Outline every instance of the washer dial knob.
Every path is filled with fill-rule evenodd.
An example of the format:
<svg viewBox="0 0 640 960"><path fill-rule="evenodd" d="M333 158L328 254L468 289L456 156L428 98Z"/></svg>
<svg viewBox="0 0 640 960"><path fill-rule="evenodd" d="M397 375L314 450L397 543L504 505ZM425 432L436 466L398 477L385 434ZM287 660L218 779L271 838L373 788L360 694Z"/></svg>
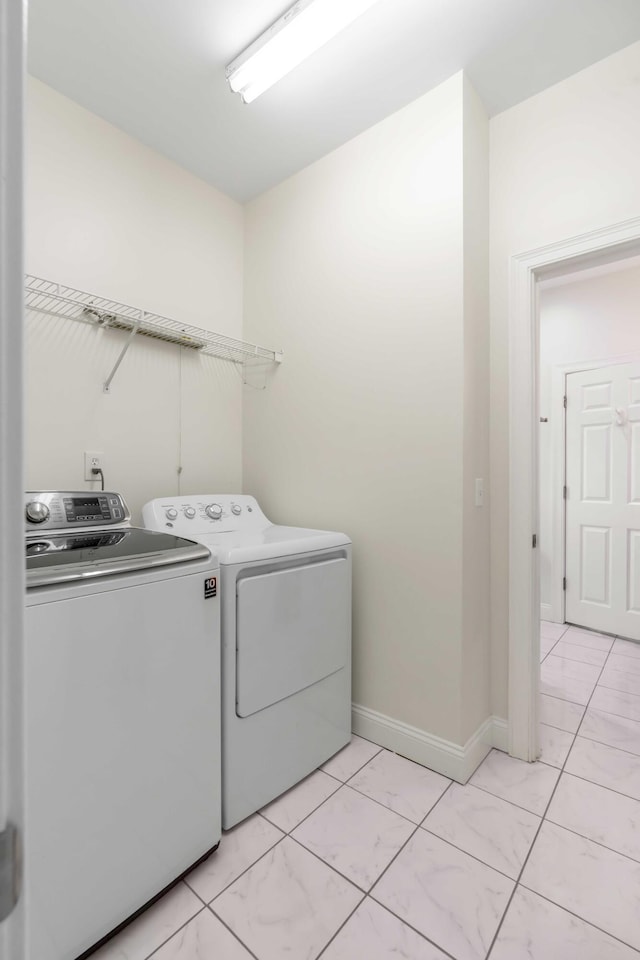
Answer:
<svg viewBox="0 0 640 960"><path fill-rule="evenodd" d="M233 504L231 508L232 513L237 516L241 514L242 510L241 506L237 504Z"/></svg>
<svg viewBox="0 0 640 960"><path fill-rule="evenodd" d="M170 520L175 520L178 515L178 511L174 508L168 508L165 512L166 518Z"/></svg>
<svg viewBox="0 0 640 960"><path fill-rule="evenodd" d="M193 519L196 515L196 510L192 507L187 507L185 508L184 509L184 513L185 517L189 519Z"/></svg>
<svg viewBox="0 0 640 960"><path fill-rule="evenodd" d="M40 501L31 501L26 506L25 510L26 518L29 522L37 524L42 523L49 519L50 513L49 509L46 504Z"/></svg>
<svg viewBox="0 0 640 960"><path fill-rule="evenodd" d="M213 519L221 519L223 511L221 505L213 503L206 506L205 511L207 516Z"/></svg>

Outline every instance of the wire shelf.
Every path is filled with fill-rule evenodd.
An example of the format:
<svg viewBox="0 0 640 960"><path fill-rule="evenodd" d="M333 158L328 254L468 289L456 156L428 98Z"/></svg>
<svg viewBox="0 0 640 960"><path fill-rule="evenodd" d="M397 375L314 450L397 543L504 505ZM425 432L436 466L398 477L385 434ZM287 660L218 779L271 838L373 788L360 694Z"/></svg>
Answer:
<svg viewBox="0 0 640 960"><path fill-rule="evenodd" d="M204 355L213 356L242 365L261 363L280 363L283 359L283 353L176 321L172 319L112 300L81 291L49 280L27 275L25 279L26 308L46 314L63 317L92 324L98 327L114 329L129 332L131 336L142 335L199 351ZM106 390L126 351L128 342L105 385Z"/></svg>

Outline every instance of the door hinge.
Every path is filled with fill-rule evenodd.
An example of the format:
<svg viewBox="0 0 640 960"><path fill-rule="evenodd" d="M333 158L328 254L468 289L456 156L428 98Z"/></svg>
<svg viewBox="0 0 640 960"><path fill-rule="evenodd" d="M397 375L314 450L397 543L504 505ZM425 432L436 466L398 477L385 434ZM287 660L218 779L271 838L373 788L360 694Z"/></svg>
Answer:
<svg viewBox="0 0 640 960"><path fill-rule="evenodd" d="M537 536L538 535L534 534L532 536L532 548L534 548L535 549L537 545Z"/></svg>
<svg viewBox="0 0 640 960"><path fill-rule="evenodd" d="M566 485L564 485L563 488L563 499L567 499L567 493L568 489Z"/></svg>
<svg viewBox="0 0 640 960"><path fill-rule="evenodd" d="M567 407L567 397L568 396L564 395L563 400L563 406L565 410Z"/></svg>
<svg viewBox="0 0 640 960"><path fill-rule="evenodd" d="M566 577L563 577L563 591L566 591L567 582Z"/></svg>
<svg viewBox="0 0 640 960"><path fill-rule="evenodd" d="M16 827L9 823L0 834L0 922L4 921L12 912L19 899L22 881L22 861L20 845L20 836Z"/></svg>

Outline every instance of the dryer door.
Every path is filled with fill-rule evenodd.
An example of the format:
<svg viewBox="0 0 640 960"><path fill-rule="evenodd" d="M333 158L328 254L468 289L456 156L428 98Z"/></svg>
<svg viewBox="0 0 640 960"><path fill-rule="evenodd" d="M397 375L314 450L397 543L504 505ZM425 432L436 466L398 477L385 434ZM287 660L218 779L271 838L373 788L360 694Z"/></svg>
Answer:
<svg viewBox="0 0 640 960"><path fill-rule="evenodd" d="M237 584L237 632L236 711L239 717L246 717L315 683L344 667L350 656L351 614L350 563L345 557L243 577Z"/></svg>

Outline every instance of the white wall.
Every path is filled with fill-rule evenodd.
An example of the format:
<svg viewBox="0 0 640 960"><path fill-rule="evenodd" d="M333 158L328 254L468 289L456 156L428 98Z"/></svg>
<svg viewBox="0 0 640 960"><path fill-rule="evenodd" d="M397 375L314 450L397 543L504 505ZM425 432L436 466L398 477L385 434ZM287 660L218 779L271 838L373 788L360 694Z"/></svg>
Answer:
<svg viewBox="0 0 640 960"><path fill-rule="evenodd" d="M237 203L40 82L30 78L27 103L26 264L27 272L229 335L242 337L243 210ZM32 314L28 317L27 418L27 487L89 489L83 478L83 449L103 451L107 486L123 493L135 513L149 497L178 491L178 465L182 463L181 492L238 490L241 485L241 381L233 365L144 338L137 338L115 378L109 396L101 388L125 335L96 329L75 322Z"/></svg>
<svg viewBox="0 0 640 960"><path fill-rule="evenodd" d="M465 369L466 322L481 332L487 304L464 301L465 261L463 198L466 152L479 153L487 121L460 74L248 205L246 213L245 336L286 346L286 360L264 392L245 395L245 490L256 494L273 520L344 530L354 539L354 700L369 709L457 743L464 743L469 726L488 713L488 682L463 706L463 514L465 382L472 391L473 350ZM488 614L468 640L477 660L488 662ZM484 589L475 582L478 564L487 568L487 539L484 558L475 558L465 586L470 595ZM468 472L486 469L482 457L469 449ZM486 244L467 264L471 273L479 269L486 249ZM488 192L482 174L468 188ZM463 143L468 113L469 147ZM482 199L478 200L476 217L482 219Z"/></svg>
<svg viewBox="0 0 640 960"><path fill-rule="evenodd" d="M463 151L464 161L464 242L463 259L464 300L463 529L463 648L462 667L463 741L471 735L488 715L490 700L490 579L489 548L490 539L489 464L489 126L485 109L471 84L465 78ZM475 480L483 480L485 505L479 509L475 502Z"/></svg>
<svg viewBox="0 0 640 960"><path fill-rule="evenodd" d="M540 580L542 613L550 620L551 577L553 549L552 506L560 491L554 489L553 477L554 453L550 442L554 418L562 419L563 410L554 410L551 403L552 374L555 367L586 361L602 361L604 365L610 360L632 354L640 357L640 263L637 257L609 267L574 275L567 279L541 282L539 295L540 417L548 417L548 423L540 423Z"/></svg>
<svg viewBox="0 0 640 960"><path fill-rule="evenodd" d="M492 685L493 713L506 717L507 709L508 627L508 278L509 258L520 252L640 215L640 178L637 173L640 150L640 86L638 79L640 44L635 44L494 118L490 123L491 171L491 548L493 671Z"/></svg>

